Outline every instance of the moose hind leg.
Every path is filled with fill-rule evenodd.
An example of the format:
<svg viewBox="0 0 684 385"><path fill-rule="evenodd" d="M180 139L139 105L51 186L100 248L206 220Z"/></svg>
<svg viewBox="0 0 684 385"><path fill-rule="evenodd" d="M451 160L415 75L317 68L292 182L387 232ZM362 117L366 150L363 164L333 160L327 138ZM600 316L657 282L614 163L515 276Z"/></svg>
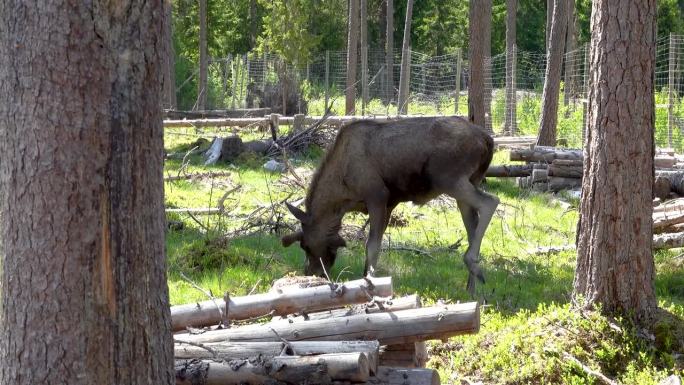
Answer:
<svg viewBox="0 0 684 385"><path fill-rule="evenodd" d="M480 190L476 187L466 178L461 178L448 192L450 196L454 197L457 201L460 207L473 209L469 212L465 212L464 221L469 237L469 246L464 256L464 261L469 271L467 288L470 293L474 295L475 281L476 278L484 283L484 276L479 265L480 246L485 232L498 205L499 201L497 197ZM473 219L473 211L476 211L476 219Z"/></svg>
<svg viewBox="0 0 684 385"><path fill-rule="evenodd" d="M466 231L469 244L471 244L479 220L477 211L471 206L467 204L462 200L457 202L457 203Z"/></svg>

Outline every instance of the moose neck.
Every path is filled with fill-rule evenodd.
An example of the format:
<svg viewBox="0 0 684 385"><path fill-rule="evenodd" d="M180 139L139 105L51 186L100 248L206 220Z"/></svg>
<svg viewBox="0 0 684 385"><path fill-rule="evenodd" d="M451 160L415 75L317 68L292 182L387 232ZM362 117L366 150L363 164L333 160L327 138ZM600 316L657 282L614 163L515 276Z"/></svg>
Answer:
<svg viewBox="0 0 684 385"><path fill-rule="evenodd" d="M340 179L333 175L332 171L324 168L310 188L306 203L307 212L311 215L312 222L322 230L326 230L328 233L332 232L337 233L341 226L341 219L348 210L347 204L348 200L345 194L346 189L338 184Z"/></svg>

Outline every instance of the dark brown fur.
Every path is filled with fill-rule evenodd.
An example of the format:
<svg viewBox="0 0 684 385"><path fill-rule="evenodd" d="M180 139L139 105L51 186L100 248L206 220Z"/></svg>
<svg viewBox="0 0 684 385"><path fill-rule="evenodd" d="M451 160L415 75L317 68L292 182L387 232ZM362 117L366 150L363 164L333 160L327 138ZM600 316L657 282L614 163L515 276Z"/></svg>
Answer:
<svg viewBox="0 0 684 385"><path fill-rule="evenodd" d="M410 118L382 123L369 120L356 121L343 127L312 179L306 199L306 213L290 206L291 211L302 223L302 231L282 238L285 245L298 241L307 254L307 274L322 274L322 268L329 269L334 262L337 248L345 245L338 233L343 215L351 210L369 213L371 226L367 246L366 274L372 271L375 266L381 238L392 210L398 203L408 201L422 205L441 194L447 194L457 199L466 223L470 245L465 257L471 272L481 279L482 274L477 265L480 240L473 238L483 232L499 200L477 189L491 161L493 154L493 140L483 129L457 117L439 118ZM478 227L478 218L483 218L486 223Z"/></svg>

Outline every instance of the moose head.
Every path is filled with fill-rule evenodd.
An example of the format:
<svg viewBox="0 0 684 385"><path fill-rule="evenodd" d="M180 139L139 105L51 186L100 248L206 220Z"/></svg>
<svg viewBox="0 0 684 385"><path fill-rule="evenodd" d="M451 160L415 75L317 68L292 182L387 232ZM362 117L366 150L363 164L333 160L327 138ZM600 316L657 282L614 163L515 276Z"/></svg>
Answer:
<svg viewBox="0 0 684 385"><path fill-rule="evenodd" d="M281 239L283 246L287 247L295 242L299 242L300 247L306 252L305 273L309 275L323 276L326 272L329 272L335 261L337 254L337 249L346 246L346 242L339 235L336 231L331 232L329 226L325 225L325 220L314 219L312 215L288 203L285 203L289 210L301 223L301 230L284 236Z"/></svg>

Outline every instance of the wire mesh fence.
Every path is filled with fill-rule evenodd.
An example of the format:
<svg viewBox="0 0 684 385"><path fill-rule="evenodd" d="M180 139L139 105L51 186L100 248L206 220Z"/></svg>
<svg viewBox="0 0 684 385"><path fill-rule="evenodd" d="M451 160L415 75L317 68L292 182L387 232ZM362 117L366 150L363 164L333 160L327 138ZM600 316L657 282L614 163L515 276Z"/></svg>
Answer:
<svg viewBox="0 0 684 385"><path fill-rule="evenodd" d="M321 115L330 102L334 114L345 114L344 95L347 85L347 53L343 51L329 51L314 56L310 62L297 65L286 64L277 55L254 53L217 58L210 60L207 89L207 109L226 109L268 107L279 113ZM538 131L546 62L545 54L515 50L485 60L486 76L487 127L496 134L536 135ZM469 74L467 58L459 52L436 56L410 51L408 114L467 115ZM657 39L655 79L656 118L655 137L658 146L684 151L684 35L670 35ZM367 63L363 63L359 54L357 60L357 75L353 86L356 96L355 114L376 115L396 114L400 74L401 52L396 53L390 65L383 50L368 50ZM580 147L586 123L587 91L589 87L588 64L588 49L586 45L564 55L563 73L558 122L559 144L573 147ZM197 65L188 61L179 63L182 74L177 89L179 109L197 109ZM507 81L507 68L514 81Z"/></svg>

